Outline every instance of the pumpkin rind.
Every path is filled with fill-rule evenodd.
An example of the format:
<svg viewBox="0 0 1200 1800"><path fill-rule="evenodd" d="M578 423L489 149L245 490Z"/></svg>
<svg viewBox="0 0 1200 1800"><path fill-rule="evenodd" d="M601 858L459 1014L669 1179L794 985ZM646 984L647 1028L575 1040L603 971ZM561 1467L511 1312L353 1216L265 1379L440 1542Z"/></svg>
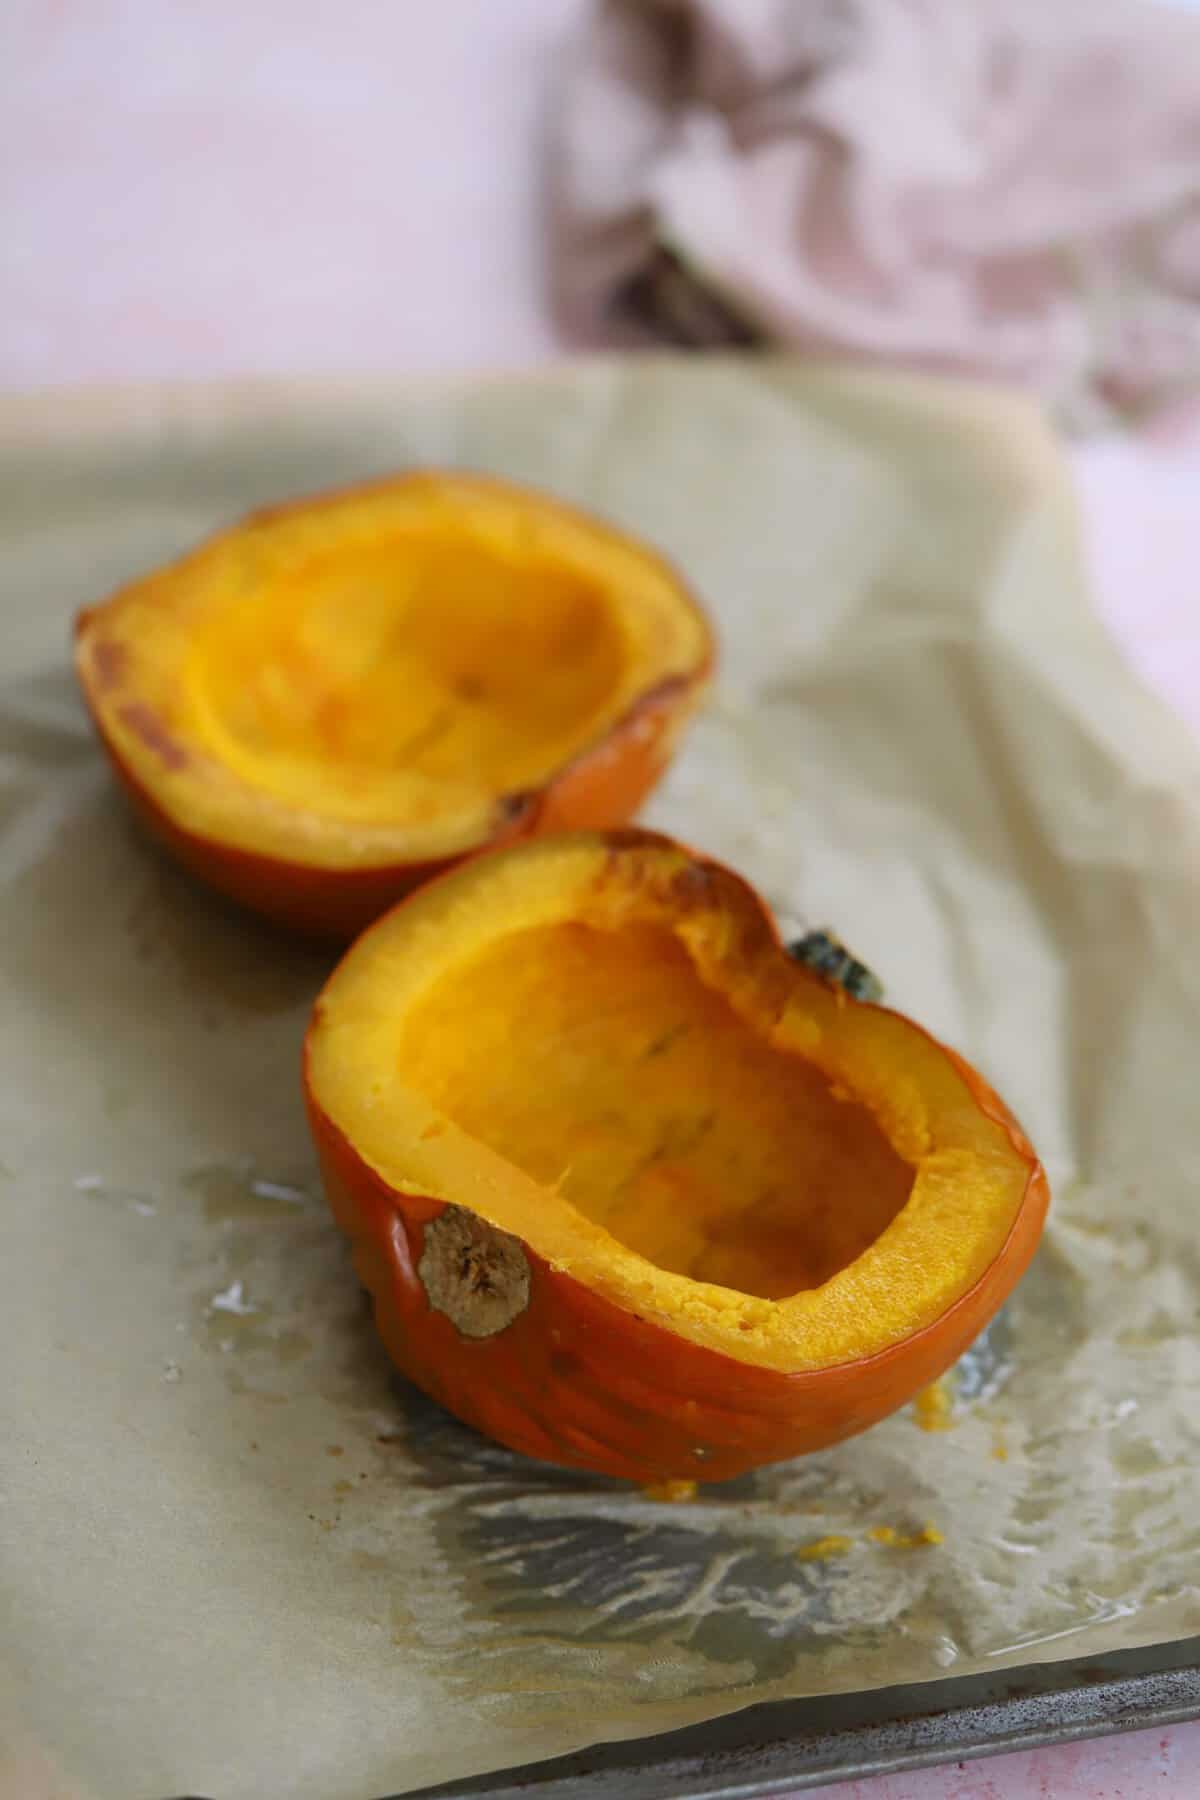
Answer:
<svg viewBox="0 0 1200 1800"><path fill-rule="evenodd" d="M771 1367L701 1342L686 1320L620 1303L518 1233L503 1232L529 1281L501 1328L478 1336L461 1330L421 1276L446 1217L472 1213L463 1196L422 1192L417 1182L387 1180L331 1115L318 1064L327 1053L317 1048L340 1006L336 975L316 1009L306 1045L306 1092L309 1118L332 1211L353 1242L357 1271L371 1293L381 1337L397 1365L430 1395L479 1430L526 1454L637 1481L722 1480L765 1463L823 1448L878 1422L945 1371L981 1331L1023 1274L1038 1241L1048 1200L1045 1175L1025 1136L987 1083L955 1054L934 1045L1020 1171L1018 1202L1002 1242L981 1273L928 1323L867 1354L812 1368ZM720 905L751 938L768 931L779 959L786 958L764 907L737 878L700 858L686 858L699 883L720 892ZM595 839L596 857L625 858L666 842L647 833L625 832ZM396 929L403 906L368 933L381 948ZM350 956L368 959L372 947L366 939ZM804 975L781 969L781 979L803 981ZM929 1035L907 1026L929 1047Z"/></svg>

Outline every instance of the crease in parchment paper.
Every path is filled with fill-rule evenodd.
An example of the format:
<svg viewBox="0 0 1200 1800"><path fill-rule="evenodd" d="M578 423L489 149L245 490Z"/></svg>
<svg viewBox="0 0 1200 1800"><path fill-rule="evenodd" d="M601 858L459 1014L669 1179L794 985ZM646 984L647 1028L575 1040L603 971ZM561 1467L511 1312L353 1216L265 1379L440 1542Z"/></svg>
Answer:
<svg viewBox="0 0 1200 1800"><path fill-rule="evenodd" d="M1062 464L1034 409L991 389L784 362L599 364L517 381L163 391L0 402L0 1349L6 1371L0 1487L0 1700L97 1800L183 1793L361 1800L700 1719L760 1699L861 1688L1106 1650L1200 1631L1199 1563L1195 1053L1200 1017L1194 926L1200 862L1200 752L1136 682L1091 615ZM138 838L103 769L69 675L68 627L75 608L264 500L439 460L539 482L645 533L677 559L714 614L723 645L719 687L646 819L743 868L789 927L831 924L884 979L890 997L975 1059L1012 1103L1048 1162L1056 1199L1046 1243L1014 1300L955 1374L942 1408L912 1409L840 1448L664 1506L618 1484L523 1461L473 1435L391 1375L316 1181L297 1087L299 1038L330 957L283 940L195 887Z"/></svg>

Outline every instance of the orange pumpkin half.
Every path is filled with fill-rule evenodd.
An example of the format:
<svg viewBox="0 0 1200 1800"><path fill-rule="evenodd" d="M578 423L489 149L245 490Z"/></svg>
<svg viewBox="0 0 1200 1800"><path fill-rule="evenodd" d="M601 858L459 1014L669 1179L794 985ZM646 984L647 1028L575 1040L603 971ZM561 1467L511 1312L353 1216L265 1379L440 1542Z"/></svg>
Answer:
<svg viewBox="0 0 1200 1800"><path fill-rule="evenodd" d="M974 1339L1020 1278L1039 1238L1048 1198L1043 1170L1020 1128L979 1074L905 1017L849 997L786 954L764 904L739 877L661 836L633 831L565 836L481 858L426 888L378 922L347 954L318 1001L306 1042L306 1097L329 1200L350 1238L388 1350L405 1374L470 1424L526 1454L641 1481L714 1480L833 1443L879 1420L944 1371Z"/></svg>
<svg viewBox="0 0 1200 1800"><path fill-rule="evenodd" d="M627 821L660 775L709 678L713 643L705 620L676 573L647 547L534 491L466 475L424 472L256 514L81 615L77 628L76 667L92 715L119 777L149 826L196 875L280 922L325 935L349 937L419 881L480 848L564 827L607 827Z"/></svg>

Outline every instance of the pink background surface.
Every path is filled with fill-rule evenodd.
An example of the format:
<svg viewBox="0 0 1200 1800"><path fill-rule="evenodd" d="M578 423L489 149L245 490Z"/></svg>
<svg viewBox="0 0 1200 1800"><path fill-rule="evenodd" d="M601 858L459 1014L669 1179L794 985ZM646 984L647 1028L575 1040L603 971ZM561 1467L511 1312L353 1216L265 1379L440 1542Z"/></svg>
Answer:
<svg viewBox="0 0 1200 1800"><path fill-rule="evenodd" d="M540 195L556 63L586 0L441 0L433 6L385 6L364 0L6 0L0 81L0 387L13 388L129 380L528 364L568 354L544 301ZM1157 419L1138 439L1109 439L1072 450L1098 604L1135 662L1200 734L1200 407ZM1200 1793L1200 1724L819 1789L830 1800L1194 1800Z"/></svg>

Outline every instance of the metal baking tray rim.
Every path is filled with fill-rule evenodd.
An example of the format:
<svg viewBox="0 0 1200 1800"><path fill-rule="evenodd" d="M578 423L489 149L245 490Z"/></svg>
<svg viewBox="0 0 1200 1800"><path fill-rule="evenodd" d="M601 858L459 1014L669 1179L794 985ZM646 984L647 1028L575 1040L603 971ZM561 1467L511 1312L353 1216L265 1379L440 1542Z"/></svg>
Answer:
<svg viewBox="0 0 1200 1800"><path fill-rule="evenodd" d="M1076 1661L1060 1661L856 1693L757 1704L694 1727L614 1744L602 1744L565 1757L421 1790L405 1800L750 1800L802 1791L815 1786L1134 1730L1165 1726L1200 1716L1200 1636Z"/></svg>

